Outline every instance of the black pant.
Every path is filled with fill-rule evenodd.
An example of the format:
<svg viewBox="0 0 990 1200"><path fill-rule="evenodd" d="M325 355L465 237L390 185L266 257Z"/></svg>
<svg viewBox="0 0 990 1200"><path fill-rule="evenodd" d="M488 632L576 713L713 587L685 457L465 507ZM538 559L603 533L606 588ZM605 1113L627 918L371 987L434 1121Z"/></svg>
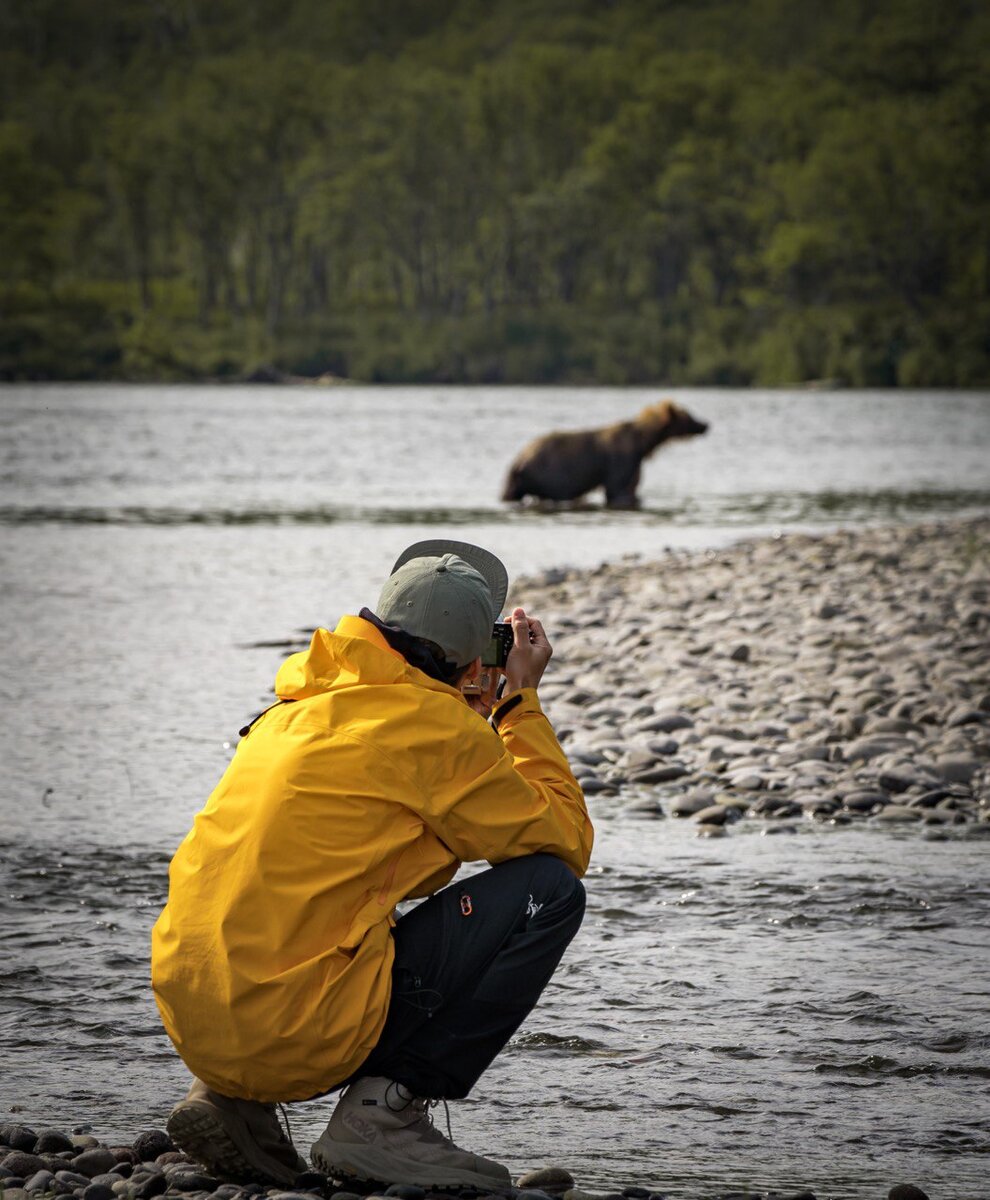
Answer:
<svg viewBox="0 0 990 1200"><path fill-rule="evenodd" d="M399 919L393 931L396 952L392 976L392 998L380 1041L354 1077L383 1076L401 1083L420 1098L464 1098L535 1005L584 917L585 890L570 868L552 855L539 854L504 862L437 893Z"/></svg>

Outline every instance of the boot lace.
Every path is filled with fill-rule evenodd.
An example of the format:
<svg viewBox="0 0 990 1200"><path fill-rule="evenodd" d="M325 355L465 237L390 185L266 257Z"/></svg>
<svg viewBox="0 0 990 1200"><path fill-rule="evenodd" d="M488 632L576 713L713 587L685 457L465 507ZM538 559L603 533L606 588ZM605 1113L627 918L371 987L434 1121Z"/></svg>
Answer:
<svg viewBox="0 0 990 1200"><path fill-rule="evenodd" d="M449 1107L445 1099L425 1099L417 1102L421 1106L422 1118L427 1125L433 1138L452 1147L456 1148L452 1134ZM433 1112L441 1103L443 1106L447 1131L446 1136L435 1126Z"/></svg>
<svg viewBox="0 0 990 1200"><path fill-rule="evenodd" d="M279 1130L280 1136L288 1145L295 1149L291 1132L291 1128L286 1108L282 1103L278 1103L277 1108L280 1114L285 1127L283 1132L280 1124Z"/></svg>
<svg viewBox="0 0 990 1200"><path fill-rule="evenodd" d="M425 1140L440 1142L456 1149L452 1134L449 1107L445 1099L413 1097L404 1086L394 1082L386 1089L385 1104L392 1112L400 1112L407 1108L418 1114L417 1120L425 1124ZM442 1103L447 1131L446 1136L435 1126L433 1111Z"/></svg>

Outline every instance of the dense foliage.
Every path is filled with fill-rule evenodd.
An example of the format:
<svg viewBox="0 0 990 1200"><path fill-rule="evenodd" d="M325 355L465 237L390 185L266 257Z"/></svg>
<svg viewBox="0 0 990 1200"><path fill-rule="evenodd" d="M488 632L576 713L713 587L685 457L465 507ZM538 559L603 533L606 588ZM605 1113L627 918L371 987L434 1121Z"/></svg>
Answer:
<svg viewBox="0 0 990 1200"><path fill-rule="evenodd" d="M144 0L9 0L0 7L0 378L239 376L265 362L291 373L391 380L781 383L826 378L858 385L981 385L990 382L990 8L976 0Z"/></svg>

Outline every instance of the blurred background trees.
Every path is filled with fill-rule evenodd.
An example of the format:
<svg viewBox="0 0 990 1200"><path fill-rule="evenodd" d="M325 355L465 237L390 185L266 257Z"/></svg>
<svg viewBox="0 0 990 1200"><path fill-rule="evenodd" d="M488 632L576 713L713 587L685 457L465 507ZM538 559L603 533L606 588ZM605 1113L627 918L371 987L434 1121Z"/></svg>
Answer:
<svg viewBox="0 0 990 1200"><path fill-rule="evenodd" d="M990 373L990 77L984 67L990 12L979 0L839 0L826 4L717 0L126 0L9 0L0 10L0 378L191 378L242 376L265 363L285 373L399 381L781 384L826 379L853 385L988 386Z"/></svg>

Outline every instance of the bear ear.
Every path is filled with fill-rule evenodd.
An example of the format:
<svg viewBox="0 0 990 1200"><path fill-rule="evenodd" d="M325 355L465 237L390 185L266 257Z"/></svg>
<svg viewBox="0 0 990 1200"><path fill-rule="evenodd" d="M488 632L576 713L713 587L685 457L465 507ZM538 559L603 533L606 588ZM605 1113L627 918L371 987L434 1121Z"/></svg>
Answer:
<svg viewBox="0 0 990 1200"><path fill-rule="evenodd" d="M665 399L654 404L647 410L650 424L660 427L664 427L669 424L676 411L676 407L671 399Z"/></svg>

